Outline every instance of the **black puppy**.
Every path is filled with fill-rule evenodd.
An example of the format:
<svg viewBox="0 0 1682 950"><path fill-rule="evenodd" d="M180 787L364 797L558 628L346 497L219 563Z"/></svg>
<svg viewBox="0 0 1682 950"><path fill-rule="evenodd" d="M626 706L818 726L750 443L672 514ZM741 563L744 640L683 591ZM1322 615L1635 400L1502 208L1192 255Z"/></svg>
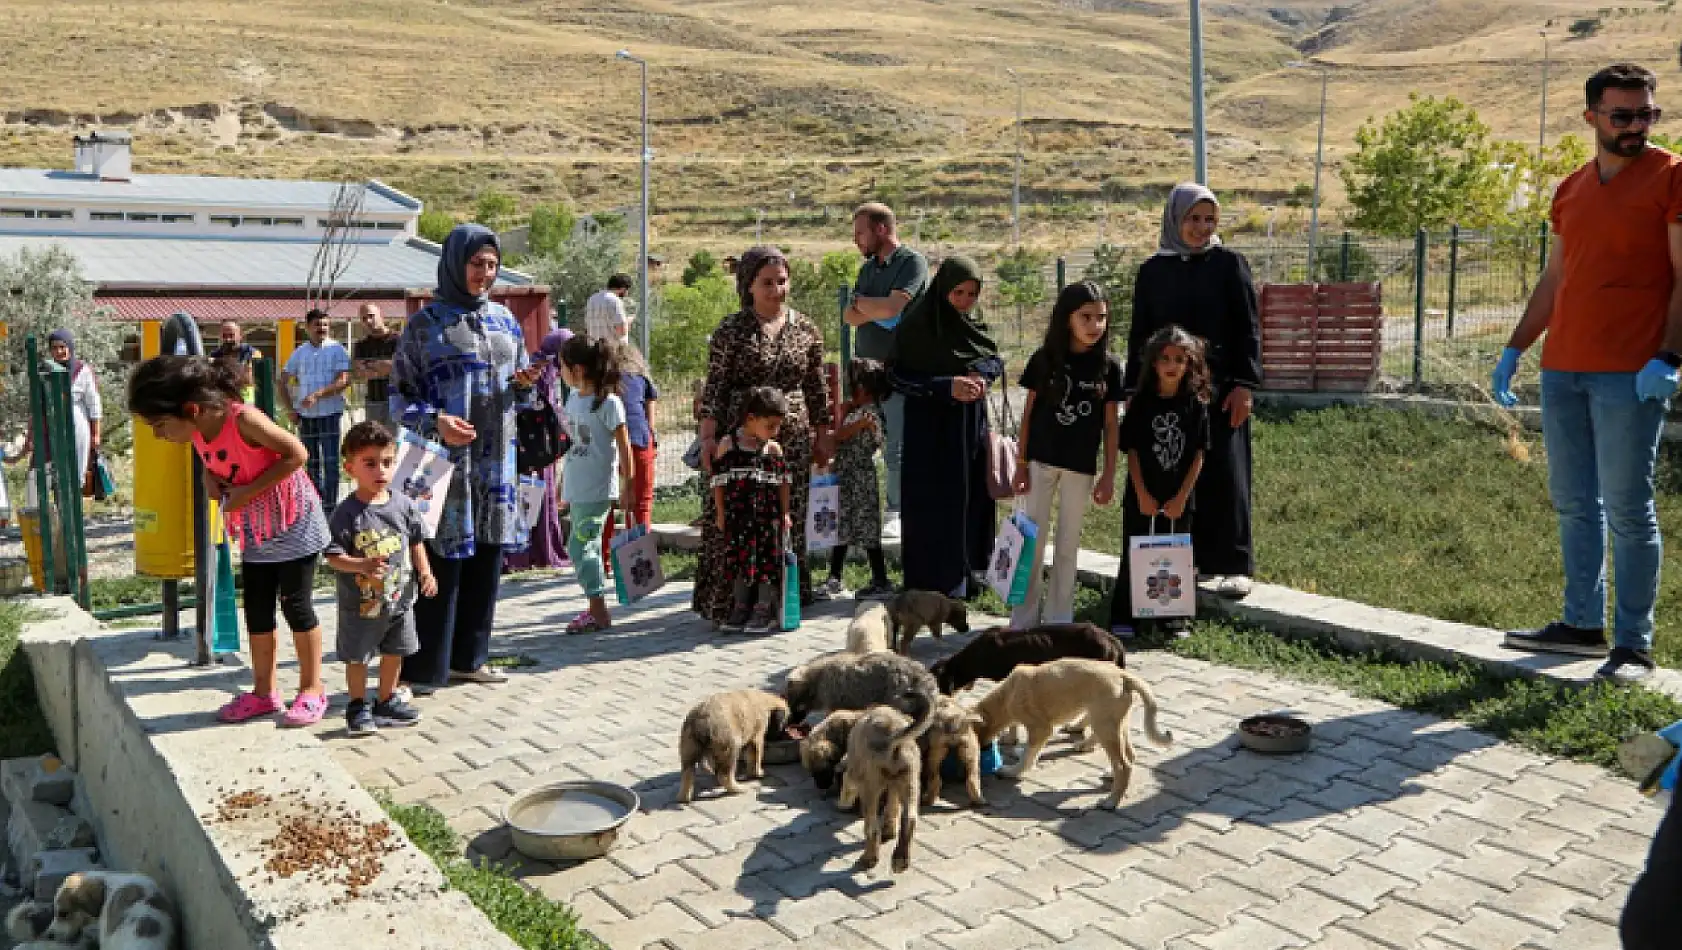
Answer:
<svg viewBox="0 0 1682 950"><path fill-rule="evenodd" d="M1084 658L1113 662L1122 668L1126 667L1124 650L1116 638L1091 623L1048 624L1020 631L997 628L982 632L956 654L933 664L930 668L942 693L951 695L970 686L979 678L1002 682L1018 665L1038 665L1061 658Z"/></svg>

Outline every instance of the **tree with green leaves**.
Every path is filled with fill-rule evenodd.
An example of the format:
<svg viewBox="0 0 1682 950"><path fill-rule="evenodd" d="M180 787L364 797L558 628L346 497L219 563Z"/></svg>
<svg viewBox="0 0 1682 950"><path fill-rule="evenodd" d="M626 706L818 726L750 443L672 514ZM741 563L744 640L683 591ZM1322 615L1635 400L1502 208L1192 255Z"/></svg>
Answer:
<svg viewBox="0 0 1682 950"><path fill-rule="evenodd" d="M1016 309L1019 333L1023 328L1026 314L1049 298L1049 284L1046 278L1046 268L1050 260L1049 254L1020 247L1002 257L996 269L999 280L998 292L1001 300Z"/></svg>
<svg viewBox="0 0 1682 950"><path fill-rule="evenodd" d="M570 210L561 204L535 206L529 217L528 244L529 254L533 256L548 256L556 254L572 235L575 228L576 218Z"/></svg>
<svg viewBox="0 0 1682 950"><path fill-rule="evenodd" d="M11 440L23 435L30 422L29 389L22 371L27 365L26 340L33 335L44 358L48 334L61 327L75 335L77 357L95 369L106 414L104 429L116 429L116 420L125 416L122 410L126 375L119 365L125 326L101 314L93 301L92 285L82 279L79 264L70 252L54 244L38 249L23 247L16 254L0 257L0 322L6 329L0 340L0 438Z"/></svg>
<svg viewBox="0 0 1682 950"><path fill-rule="evenodd" d="M537 283L550 286L556 300L565 302L568 309L568 322L574 330L583 330L585 305L589 297L605 287L609 278L618 271L625 256L621 233L609 229L587 228L576 232L552 254L531 257L521 267L534 278Z"/></svg>
<svg viewBox="0 0 1682 950"><path fill-rule="evenodd" d="M456 226L457 222L453 215L440 210L425 210L419 217L417 224L417 229L420 236L427 240L442 244L452 229Z"/></svg>
<svg viewBox="0 0 1682 950"><path fill-rule="evenodd" d="M491 189L481 193L477 201L474 218L475 222L495 230L505 227L508 220L516 214L517 204L512 196Z"/></svg>
<svg viewBox="0 0 1682 950"><path fill-rule="evenodd" d="M1553 144L1542 149L1539 155L1533 147L1512 143L1504 143L1502 165L1512 170L1514 191L1516 199L1509 208L1508 223L1531 232L1549 220L1554 192L1561 181L1586 163L1590 156L1589 146L1577 135L1566 135Z"/></svg>
<svg viewBox="0 0 1682 950"><path fill-rule="evenodd" d="M852 251L833 251L826 253L817 263L801 258L790 258L790 305L814 321L823 333L826 349L839 350L840 317L839 312L839 290L844 287L850 288L855 281L862 259Z"/></svg>
<svg viewBox="0 0 1682 950"><path fill-rule="evenodd" d="M1105 290L1109 305L1109 319L1112 340L1120 340L1124 347L1132 312L1133 294L1139 260L1129 260L1130 249L1105 242L1093 248L1093 261L1084 269L1083 278L1096 283Z"/></svg>
<svg viewBox="0 0 1682 950"><path fill-rule="evenodd" d="M692 285L682 284L661 288L655 302L649 356L650 367L661 376L661 384L669 386L675 381L700 377L705 374L709 357L708 338L726 316L739 308L734 281L720 272L699 277Z"/></svg>
<svg viewBox="0 0 1682 950"><path fill-rule="evenodd" d="M1351 222L1355 227L1385 234L1407 236L1421 228L1434 229L1457 223L1465 227L1484 227L1501 220L1513 195L1514 182L1497 161L1499 150L1489 142L1490 130L1471 108L1452 97L1441 99L1410 94L1410 105L1387 116L1380 122L1369 119L1356 133L1357 151L1345 160L1340 172L1355 214Z"/></svg>
<svg viewBox="0 0 1682 950"><path fill-rule="evenodd" d="M680 280L684 286L693 287L699 279L711 276L723 276L723 271L716 257L708 250L702 249L695 252L690 258Z"/></svg>

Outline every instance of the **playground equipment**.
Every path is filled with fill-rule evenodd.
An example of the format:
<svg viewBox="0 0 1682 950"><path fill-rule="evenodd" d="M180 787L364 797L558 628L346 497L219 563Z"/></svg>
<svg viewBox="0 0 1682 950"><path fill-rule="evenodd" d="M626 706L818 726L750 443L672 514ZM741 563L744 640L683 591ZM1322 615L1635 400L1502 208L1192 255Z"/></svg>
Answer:
<svg viewBox="0 0 1682 950"><path fill-rule="evenodd" d="M72 417L71 384L68 368L51 360L42 360L38 338L32 335L25 340L30 400L32 442L38 448L32 455L24 508L19 517L31 570L38 590L71 595L85 609L90 605L81 490Z"/></svg>

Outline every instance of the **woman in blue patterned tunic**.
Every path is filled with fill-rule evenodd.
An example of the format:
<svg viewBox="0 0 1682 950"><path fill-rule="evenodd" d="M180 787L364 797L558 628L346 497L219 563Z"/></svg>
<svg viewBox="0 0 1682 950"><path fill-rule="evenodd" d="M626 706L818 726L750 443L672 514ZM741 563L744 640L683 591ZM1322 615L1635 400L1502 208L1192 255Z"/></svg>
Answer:
<svg viewBox="0 0 1682 950"><path fill-rule="evenodd" d="M515 410L530 401L538 371L530 366L517 318L487 296L499 270L500 248L494 232L477 225L460 225L447 236L438 266L438 285L433 301L407 320L392 364L391 417L415 433L448 446L454 467L437 532L428 544L438 585L437 596L418 600L415 609L420 651L404 660L403 679L422 695L453 680L493 684L507 677L486 665L501 574L503 547L523 542L518 507Z"/></svg>

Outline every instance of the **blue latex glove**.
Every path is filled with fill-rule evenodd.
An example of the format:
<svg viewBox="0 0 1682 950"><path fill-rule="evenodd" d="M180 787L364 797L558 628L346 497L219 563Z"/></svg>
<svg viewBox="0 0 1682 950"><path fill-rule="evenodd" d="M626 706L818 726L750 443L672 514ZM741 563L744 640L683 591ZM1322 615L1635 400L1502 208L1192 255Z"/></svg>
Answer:
<svg viewBox="0 0 1682 950"><path fill-rule="evenodd" d="M1682 371L1672 367L1663 360L1655 358L1648 362L1638 374L1636 380L1636 388L1639 399L1650 401L1666 401L1675 394L1682 379Z"/></svg>
<svg viewBox="0 0 1682 950"><path fill-rule="evenodd" d="M1517 405L1518 401L1511 388L1513 379L1523 352L1511 346L1504 348L1492 376L1491 388L1493 397L1499 405L1509 408Z"/></svg>

